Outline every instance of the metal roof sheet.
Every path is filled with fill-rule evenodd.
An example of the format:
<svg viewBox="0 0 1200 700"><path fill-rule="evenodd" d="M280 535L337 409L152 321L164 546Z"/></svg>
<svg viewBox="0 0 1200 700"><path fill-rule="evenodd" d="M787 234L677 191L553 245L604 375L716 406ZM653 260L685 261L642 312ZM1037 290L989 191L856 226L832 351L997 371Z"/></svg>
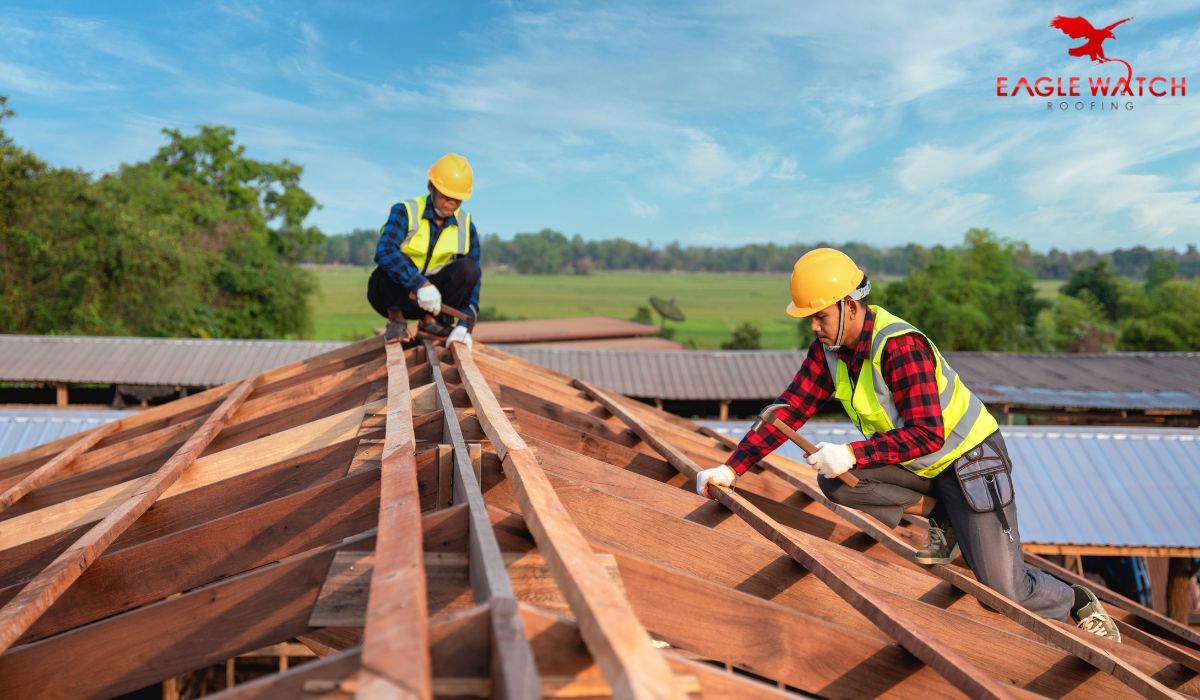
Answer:
<svg viewBox="0 0 1200 700"><path fill-rule="evenodd" d="M215 385L238 379L341 347L346 343L275 340L238 340L0 335L0 381L81 382L167 385Z"/></svg>
<svg viewBox="0 0 1200 700"><path fill-rule="evenodd" d="M1098 354L1004 353L949 352L946 357L973 390L986 402L1042 407L1067 407L1113 409L1171 409L1200 410L1200 353L1122 353ZM603 350L540 346L511 346L504 350L522 358L630 396L676 400L772 400L788 385L807 353L798 351L714 351L663 353L629 350Z"/></svg>
<svg viewBox="0 0 1200 700"><path fill-rule="evenodd" d="M611 338L627 338L656 335L660 330L657 326L603 316L569 318L479 322L472 333L477 340L489 343L518 343L547 342Z"/></svg>
<svg viewBox="0 0 1200 700"><path fill-rule="evenodd" d="M0 457L20 452L87 429L134 414L133 411L98 410L44 410L8 409L0 409Z"/></svg>
<svg viewBox="0 0 1200 700"><path fill-rule="evenodd" d="M1171 547L1200 547L1200 430L1136 428L1005 426L1001 429L1014 464L1013 474L1022 540L1030 544ZM863 438L851 423L811 422L800 431L811 441L848 442ZM752 423L744 421L699 422L739 439ZM801 461L804 454L794 445L786 442L779 454Z"/></svg>

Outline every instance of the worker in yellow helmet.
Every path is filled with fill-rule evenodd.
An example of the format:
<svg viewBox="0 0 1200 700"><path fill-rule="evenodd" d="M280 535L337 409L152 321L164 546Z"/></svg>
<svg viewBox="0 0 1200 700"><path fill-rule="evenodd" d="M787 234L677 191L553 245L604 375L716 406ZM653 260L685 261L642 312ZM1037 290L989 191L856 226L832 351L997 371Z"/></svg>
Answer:
<svg viewBox="0 0 1200 700"><path fill-rule="evenodd" d="M797 430L829 399L837 399L864 437L846 444L821 443L807 461L817 470L820 489L834 502L866 512L893 528L905 513L928 517L930 542L913 557L919 564L949 564L959 551L980 581L1034 612L1055 619L1070 618L1084 630L1119 641L1119 631L1094 594L1084 586L1069 586L1044 572L1026 568L1021 551L1009 455L994 418L960 378L927 335L882 307L865 303L872 285L850 257L835 249L819 247L796 261L790 283L791 301L786 313L808 319L815 338L799 371L779 399L775 417ZM709 483L731 486L739 476L786 440L775 426L761 422L747 433L725 463L699 473L696 490L706 496ZM851 469L860 482L852 488L836 477Z"/></svg>
<svg viewBox="0 0 1200 700"><path fill-rule="evenodd" d="M427 194L395 204L381 232L375 255L377 265L368 282L367 298L372 307L388 320L385 337L388 342L396 342L407 338L407 319L417 319L419 335L472 345L471 327L478 314L481 279L479 236L471 216L462 206L472 195L473 172L465 157L451 152L435 162L428 171ZM444 306L463 311L471 320L456 320L442 312Z"/></svg>

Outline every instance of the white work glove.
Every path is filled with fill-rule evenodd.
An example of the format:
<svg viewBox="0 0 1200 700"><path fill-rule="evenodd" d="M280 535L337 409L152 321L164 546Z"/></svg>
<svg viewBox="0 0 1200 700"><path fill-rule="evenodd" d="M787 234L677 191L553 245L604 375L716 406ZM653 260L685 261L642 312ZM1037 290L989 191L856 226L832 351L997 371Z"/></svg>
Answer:
<svg viewBox="0 0 1200 700"><path fill-rule="evenodd" d="M824 442L820 442L815 446L819 449L807 457L807 461L819 474L827 478L832 478L849 470L854 466L856 459L849 445Z"/></svg>
<svg viewBox="0 0 1200 700"><path fill-rule="evenodd" d="M466 327L459 325L454 328L447 337L447 344L454 342L464 343L468 349L472 349L472 338Z"/></svg>
<svg viewBox="0 0 1200 700"><path fill-rule="evenodd" d="M733 469L723 464L716 467L700 471L697 475L696 480L696 490L699 495L706 496L710 498L715 498L706 490L709 483L727 487L731 486L736 478L736 475Z"/></svg>
<svg viewBox="0 0 1200 700"><path fill-rule="evenodd" d="M431 284L427 284L418 289L416 293L418 306L431 315L437 315L440 311L442 303L441 295L439 289L435 286Z"/></svg>

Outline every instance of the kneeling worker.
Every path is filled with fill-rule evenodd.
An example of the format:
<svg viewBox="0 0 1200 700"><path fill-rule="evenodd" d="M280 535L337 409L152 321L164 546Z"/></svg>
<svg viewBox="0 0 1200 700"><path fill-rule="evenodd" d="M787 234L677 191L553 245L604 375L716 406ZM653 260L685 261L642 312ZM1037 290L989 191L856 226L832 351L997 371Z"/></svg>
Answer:
<svg viewBox="0 0 1200 700"><path fill-rule="evenodd" d="M385 338L388 343L404 340L407 334L406 319L419 319L418 332L422 335L471 345L470 329L477 314L481 281L479 236L471 217L460 205L472 195L473 173L465 157L452 153L441 157L428 171L427 194L394 205L376 248L375 260L377 265L369 280L367 294L370 305L388 320ZM455 321L442 312L443 305L462 311L473 321Z"/></svg>
<svg viewBox="0 0 1200 700"><path fill-rule="evenodd" d="M1011 477L1011 463L997 423L979 399L968 389L935 346L921 331L882 308L865 304L871 283L848 256L834 249L820 248L803 255L795 264L790 285L792 301L786 312L797 318L809 318L816 338L794 380L776 401L787 405L774 415L797 430L830 398L836 398L866 438L846 444L821 443L807 461L819 472L818 484L831 501L863 511L894 528L905 512L929 517L929 543L914 556L922 564L950 563L960 547L965 560L980 581L1039 615L1055 619L1071 618L1082 630L1120 641L1117 627L1090 589L1070 586L1044 572L1026 567L1022 556ZM725 464L700 472L696 491L705 496L708 482L726 486L787 439L773 426L765 425L747 433ZM852 468L860 483L853 489L835 477Z"/></svg>

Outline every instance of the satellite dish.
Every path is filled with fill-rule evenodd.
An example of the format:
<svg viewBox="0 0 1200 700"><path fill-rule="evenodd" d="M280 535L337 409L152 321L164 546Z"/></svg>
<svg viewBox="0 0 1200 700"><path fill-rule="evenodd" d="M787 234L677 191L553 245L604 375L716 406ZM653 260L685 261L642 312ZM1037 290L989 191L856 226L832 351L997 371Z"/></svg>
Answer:
<svg viewBox="0 0 1200 700"><path fill-rule="evenodd" d="M650 304L660 315L665 320L670 320L679 322L683 322L685 318L684 314L676 306L674 298L667 300L652 295L649 299Z"/></svg>

